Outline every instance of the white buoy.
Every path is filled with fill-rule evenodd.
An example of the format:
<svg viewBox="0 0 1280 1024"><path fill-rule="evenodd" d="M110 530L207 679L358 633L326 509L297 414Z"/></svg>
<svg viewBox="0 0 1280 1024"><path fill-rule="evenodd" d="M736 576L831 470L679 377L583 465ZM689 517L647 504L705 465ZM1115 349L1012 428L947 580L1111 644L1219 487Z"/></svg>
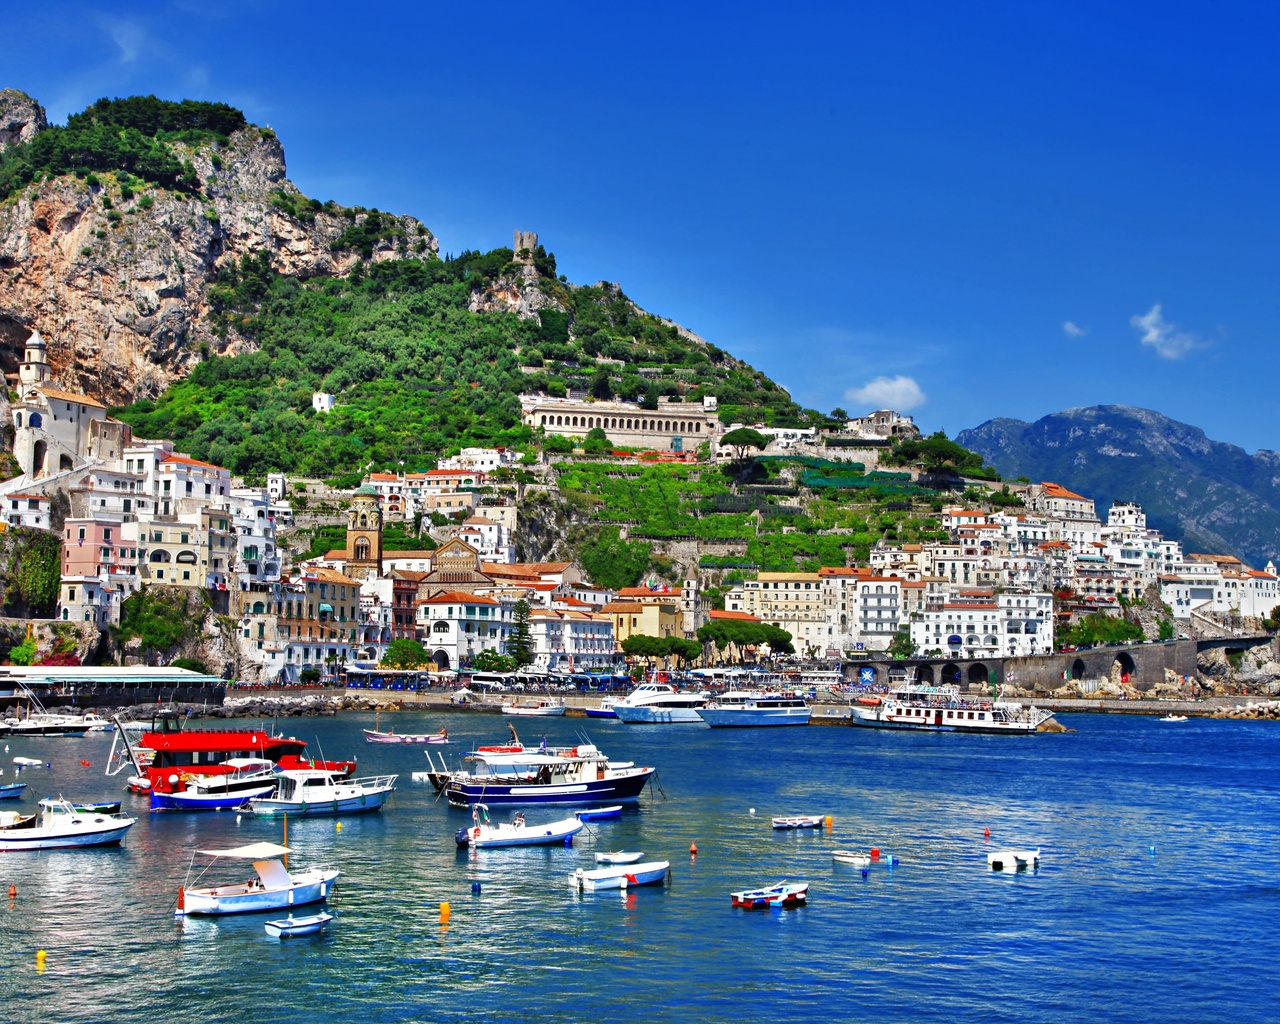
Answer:
<svg viewBox="0 0 1280 1024"><path fill-rule="evenodd" d="M756 809L753 807L749 809L749 814L754 815L756 814Z"/></svg>
<svg viewBox="0 0 1280 1024"><path fill-rule="evenodd" d="M238 813L236 816L236 824L240 824L242 815Z"/></svg>

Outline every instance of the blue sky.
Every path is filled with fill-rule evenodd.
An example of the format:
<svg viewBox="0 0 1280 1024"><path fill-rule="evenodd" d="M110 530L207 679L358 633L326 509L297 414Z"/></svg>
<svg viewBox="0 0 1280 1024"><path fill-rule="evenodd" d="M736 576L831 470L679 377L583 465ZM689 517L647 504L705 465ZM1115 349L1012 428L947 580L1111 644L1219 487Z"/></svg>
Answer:
<svg viewBox="0 0 1280 1024"><path fill-rule="evenodd" d="M55 3L7 10L0 83L30 92L57 122L100 97L141 93L228 101L281 135L292 179L307 195L420 216L448 251L509 245L513 228L537 231L572 282L619 281L632 298L764 369L806 406L855 412L887 403L909 408L924 428L954 432L999 415L1030 419L1068 407L1114 402L1150 407L1248 448L1280 448L1275 421L1280 295L1276 11L1268 4L1041 2L814 4L526 4L183 2L142 4Z"/></svg>

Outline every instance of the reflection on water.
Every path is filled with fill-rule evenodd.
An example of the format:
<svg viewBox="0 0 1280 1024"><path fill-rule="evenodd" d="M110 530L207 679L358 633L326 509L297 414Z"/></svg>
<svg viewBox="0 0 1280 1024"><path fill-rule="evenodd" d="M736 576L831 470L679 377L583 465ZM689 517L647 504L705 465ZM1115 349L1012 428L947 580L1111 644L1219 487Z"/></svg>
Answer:
<svg viewBox="0 0 1280 1024"><path fill-rule="evenodd" d="M234 814L149 813L144 798L125 797L140 819L120 848L0 857L0 893L14 883L19 895L0 909L4 1020L195 1022L486 1020L716 1021L905 1020L1198 1021L1267 1018L1278 971L1265 955L1280 897L1272 877L1278 803L1274 774L1280 735L1266 723L1195 722L1171 730L1150 719L1079 716L1066 721L1077 733L1033 738L887 734L836 727L735 731L588 722L591 738L612 756L658 766L658 784L619 820L592 822L572 845L476 851L457 848L452 833L471 820L408 776L426 765L420 748L360 743L368 715L292 722L285 730L320 744L329 757L359 755L361 774L400 773L399 788L381 814L289 821L294 866L333 864L344 872L328 907L337 916L324 934L285 941L265 936L262 913L235 918L173 918L174 903L195 851L281 837L282 824ZM79 762L104 763L110 738L9 740L14 755L44 756L53 766L22 773L31 788L20 807L48 794L91 800L119 796L122 787ZM673 862L670 885L581 894L568 882L573 869L594 867L594 851L619 849ZM449 757L506 733L496 717L405 715L404 731L450 730ZM811 881L810 905L785 912L732 909L729 891L786 879ZM992 873L985 868L987 849L1038 846L1045 851L1038 872ZM775 832L768 819L783 814L831 814L832 830ZM875 847L884 857L867 871L831 862L832 850ZM544 724L549 743L577 742L584 722L555 719ZM529 810L532 821L560 817L562 811ZM43 973L36 973L37 949L48 951Z"/></svg>

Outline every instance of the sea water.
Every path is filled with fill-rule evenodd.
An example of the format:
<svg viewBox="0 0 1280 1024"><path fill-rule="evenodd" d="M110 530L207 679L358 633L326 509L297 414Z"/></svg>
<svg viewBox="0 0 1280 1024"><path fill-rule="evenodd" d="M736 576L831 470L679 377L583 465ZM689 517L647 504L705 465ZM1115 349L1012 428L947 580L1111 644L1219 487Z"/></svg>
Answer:
<svg viewBox="0 0 1280 1024"><path fill-rule="evenodd" d="M326 935L286 941L265 936L262 916L178 919L172 913L194 851L281 838L282 823L233 813L155 812L102 773L111 738L9 740L3 780L13 781L12 756L40 756L52 766L22 771L31 789L2 809L30 809L41 795L123 799L140 819L119 848L0 855L0 1020L20 1022L160 1022L606 1021L1027 1021L1192 1022L1276 1019L1275 923L1280 919L1277 766L1280 731L1274 724L1091 715L1062 716L1074 733L1021 737L882 732L838 726L731 730L558 719L516 721L526 743L572 744L589 737L611 757L657 767L655 783L620 820L593 823L568 847L458 851L452 835L472 819L409 776L428 767L423 747L363 743L372 716L280 720L279 727L330 758L359 757L361 775L400 773L397 791L380 814L289 820L293 867L330 863L342 870ZM573 869L594 867L594 851L635 849L672 863L669 885L581 894L567 882ZM403 714L397 732L449 730L448 758L508 733L498 716ZM785 879L811 882L807 907L748 912L731 906L729 892ZM995 873L986 867L988 850L1041 847L1039 870ZM776 832L771 816L831 814L830 830ZM882 858L867 870L832 863L832 850L880 848ZM567 815L557 808L531 808L531 823ZM253 870L241 863L217 877L236 881Z"/></svg>

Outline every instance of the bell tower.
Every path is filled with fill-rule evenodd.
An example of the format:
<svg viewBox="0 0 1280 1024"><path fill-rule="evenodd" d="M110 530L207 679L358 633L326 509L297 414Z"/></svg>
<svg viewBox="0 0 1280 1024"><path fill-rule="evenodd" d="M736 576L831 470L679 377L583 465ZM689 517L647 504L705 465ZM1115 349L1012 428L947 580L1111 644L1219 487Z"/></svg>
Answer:
<svg viewBox="0 0 1280 1024"><path fill-rule="evenodd" d="M19 381L21 392L25 395L33 388L48 382L51 376L51 367L47 359L47 344L37 330L33 332L25 344L24 359L19 368Z"/></svg>
<svg viewBox="0 0 1280 1024"><path fill-rule="evenodd" d="M355 491L349 511L346 538L346 574L358 579L374 578L381 575L383 546L382 531L382 515L376 490L369 485L363 485Z"/></svg>

